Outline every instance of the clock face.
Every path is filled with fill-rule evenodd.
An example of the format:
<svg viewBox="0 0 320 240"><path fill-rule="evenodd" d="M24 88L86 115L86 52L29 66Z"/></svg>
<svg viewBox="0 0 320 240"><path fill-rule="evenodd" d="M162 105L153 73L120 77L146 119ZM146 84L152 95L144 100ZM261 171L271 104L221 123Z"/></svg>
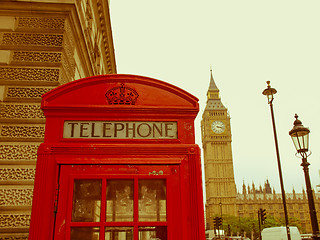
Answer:
<svg viewBox="0 0 320 240"><path fill-rule="evenodd" d="M212 129L214 133L223 133L225 130L225 124L221 121L214 121L211 126L211 130Z"/></svg>

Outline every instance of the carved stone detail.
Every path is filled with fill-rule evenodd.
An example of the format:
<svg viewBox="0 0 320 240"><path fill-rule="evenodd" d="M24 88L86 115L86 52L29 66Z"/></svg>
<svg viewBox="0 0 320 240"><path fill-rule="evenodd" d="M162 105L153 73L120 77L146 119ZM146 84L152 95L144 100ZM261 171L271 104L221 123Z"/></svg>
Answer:
<svg viewBox="0 0 320 240"><path fill-rule="evenodd" d="M63 35L61 34L52 34L30 33L20 33L4 32L2 38L1 45L12 46L35 46L56 47L62 47L63 43Z"/></svg>
<svg viewBox="0 0 320 240"><path fill-rule="evenodd" d="M0 160L19 161L23 160L32 161L36 161L37 157L37 151L40 144L19 145L17 144L1 144L0 147Z"/></svg>
<svg viewBox="0 0 320 240"><path fill-rule="evenodd" d="M62 65L64 70L67 75L67 77L63 77L62 79L64 80L65 79L73 79L75 74L75 61L73 60L69 61L66 57L65 54L63 57L62 55ZM62 81L61 82L62 84Z"/></svg>
<svg viewBox="0 0 320 240"><path fill-rule="evenodd" d="M0 118L7 119L43 119L45 118L39 104L27 105L29 104L3 104L5 105L0 105Z"/></svg>
<svg viewBox="0 0 320 240"><path fill-rule="evenodd" d="M0 181L13 181L30 180L34 180L35 176L35 171L37 170L30 168L32 169L24 168L0 168Z"/></svg>
<svg viewBox="0 0 320 240"><path fill-rule="evenodd" d="M36 87L8 87L6 98L37 98L41 99L41 96L47 92L53 89L54 88Z"/></svg>
<svg viewBox="0 0 320 240"><path fill-rule="evenodd" d="M31 206L32 204L33 190L33 188L6 188L4 189L0 189L0 206Z"/></svg>
<svg viewBox="0 0 320 240"><path fill-rule="evenodd" d="M49 29L53 29L60 30L64 29L64 25L65 19L63 18L55 18L49 17L51 18L45 17L19 17L18 20L18 24L17 28L24 28Z"/></svg>
<svg viewBox="0 0 320 240"><path fill-rule="evenodd" d="M0 236L0 240L28 240L28 236Z"/></svg>
<svg viewBox="0 0 320 240"><path fill-rule="evenodd" d="M18 125L4 125L0 126L0 137L9 137L14 139L15 138L44 138L44 133L45 129L44 126L40 126Z"/></svg>
<svg viewBox="0 0 320 240"><path fill-rule="evenodd" d="M58 82L60 73L59 69L55 68L24 68L4 67L0 67L0 80L11 81L38 81L45 82L43 81L54 82Z"/></svg>
<svg viewBox="0 0 320 240"><path fill-rule="evenodd" d="M69 61L74 61L74 53L75 45L75 40L74 38L72 29L69 21L67 20L66 19L65 26L65 37L66 41L64 41L64 45L63 48Z"/></svg>
<svg viewBox="0 0 320 240"><path fill-rule="evenodd" d="M9 228L25 227L29 227L30 223L31 215L21 214L0 214L0 228Z"/></svg>
<svg viewBox="0 0 320 240"><path fill-rule="evenodd" d="M63 47L63 49L62 62L63 67L68 74L67 79L73 79L75 75L75 69L76 67L74 55L75 50L75 46L76 46L74 37L69 21L66 21L65 24L65 37Z"/></svg>
<svg viewBox="0 0 320 240"><path fill-rule="evenodd" d="M104 46L106 55L105 57L106 57L107 68L107 73L112 73L111 59L110 56L110 48L108 42L107 34L104 34L103 37ZM106 25L107 27L107 25L103 16L104 16L102 4L101 0L97 0L97 5L98 13L100 17L100 23L102 30L102 32L107 32Z"/></svg>
<svg viewBox="0 0 320 240"><path fill-rule="evenodd" d="M56 63L61 63L62 53L60 52L41 52L23 51L14 51L12 59L13 61L24 62L37 62Z"/></svg>

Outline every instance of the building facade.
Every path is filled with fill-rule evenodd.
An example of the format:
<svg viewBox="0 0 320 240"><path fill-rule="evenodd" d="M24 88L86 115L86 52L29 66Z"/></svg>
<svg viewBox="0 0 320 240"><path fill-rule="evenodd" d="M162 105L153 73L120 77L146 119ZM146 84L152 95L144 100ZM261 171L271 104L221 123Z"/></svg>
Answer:
<svg viewBox="0 0 320 240"><path fill-rule="evenodd" d="M207 104L202 116L201 129L202 127L202 142L204 158L205 185L206 193L206 217L207 229L213 229L213 219L215 216L226 215L236 216L240 219L244 217L257 218L257 212L259 208L266 209L267 216L278 218L284 218L284 214L281 193L277 193L270 187L270 183L266 181L265 185L257 188L254 183L250 186L242 185L242 193L236 190L232 156L230 119L227 108L223 104L219 95L219 90L216 85L211 71L209 88L207 94ZM312 231L307 197L305 191L301 193L296 193L293 189L292 193L286 193L288 216L294 219L297 219L301 226L303 232L311 233ZM319 217L320 201L320 194L315 192L315 202L318 215Z"/></svg>
<svg viewBox="0 0 320 240"><path fill-rule="evenodd" d="M30 217L38 146L43 140L44 135L45 119L40 107L41 95L62 84L84 77L105 74L116 73L116 67L109 12L109 4L107 0L39 0L33 1L18 0L14 1L1 1L0 8L0 239L16 239L23 240L28 239Z"/></svg>
<svg viewBox="0 0 320 240"><path fill-rule="evenodd" d="M282 197L282 193L276 193L274 189L271 188L269 183L267 179L263 187L261 186L257 189L253 183L251 186L243 184L242 189L242 193L238 193L236 201L237 203L237 214L240 218L244 217L257 218L257 211L261 208L266 209L267 217L272 217L278 219L284 219L284 214ZM311 233L312 229L307 196L305 190L302 191L302 193L296 193L294 189L291 193L286 193L286 201L287 209L289 220L289 224L293 221L298 223L301 227L302 233ZM315 192L314 197L317 213L318 217L320 213L320 194Z"/></svg>

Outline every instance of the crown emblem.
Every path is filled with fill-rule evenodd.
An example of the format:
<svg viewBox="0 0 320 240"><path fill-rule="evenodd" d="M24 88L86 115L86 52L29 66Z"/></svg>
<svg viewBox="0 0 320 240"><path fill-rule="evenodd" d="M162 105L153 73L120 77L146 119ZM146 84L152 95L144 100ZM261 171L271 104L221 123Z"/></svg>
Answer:
<svg viewBox="0 0 320 240"><path fill-rule="evenodd" d="M121 83L120 86L112 88L107 91L105 95L107 98L109 104L112 105L135 105L136 102L139 95L135 89L129 87L125 87L123 83Z"/></svg>

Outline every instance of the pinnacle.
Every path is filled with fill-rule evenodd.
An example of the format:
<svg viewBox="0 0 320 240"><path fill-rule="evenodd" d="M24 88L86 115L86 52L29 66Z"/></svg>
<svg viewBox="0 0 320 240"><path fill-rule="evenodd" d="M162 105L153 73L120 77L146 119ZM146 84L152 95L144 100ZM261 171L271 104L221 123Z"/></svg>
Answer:
<svg viewBox="0 0 320 240"><path fill-rule="evenodd" d="M210 79L209 90L218 90L218 89L215 83L213 76L212 69L210 69Z"/></svg>

